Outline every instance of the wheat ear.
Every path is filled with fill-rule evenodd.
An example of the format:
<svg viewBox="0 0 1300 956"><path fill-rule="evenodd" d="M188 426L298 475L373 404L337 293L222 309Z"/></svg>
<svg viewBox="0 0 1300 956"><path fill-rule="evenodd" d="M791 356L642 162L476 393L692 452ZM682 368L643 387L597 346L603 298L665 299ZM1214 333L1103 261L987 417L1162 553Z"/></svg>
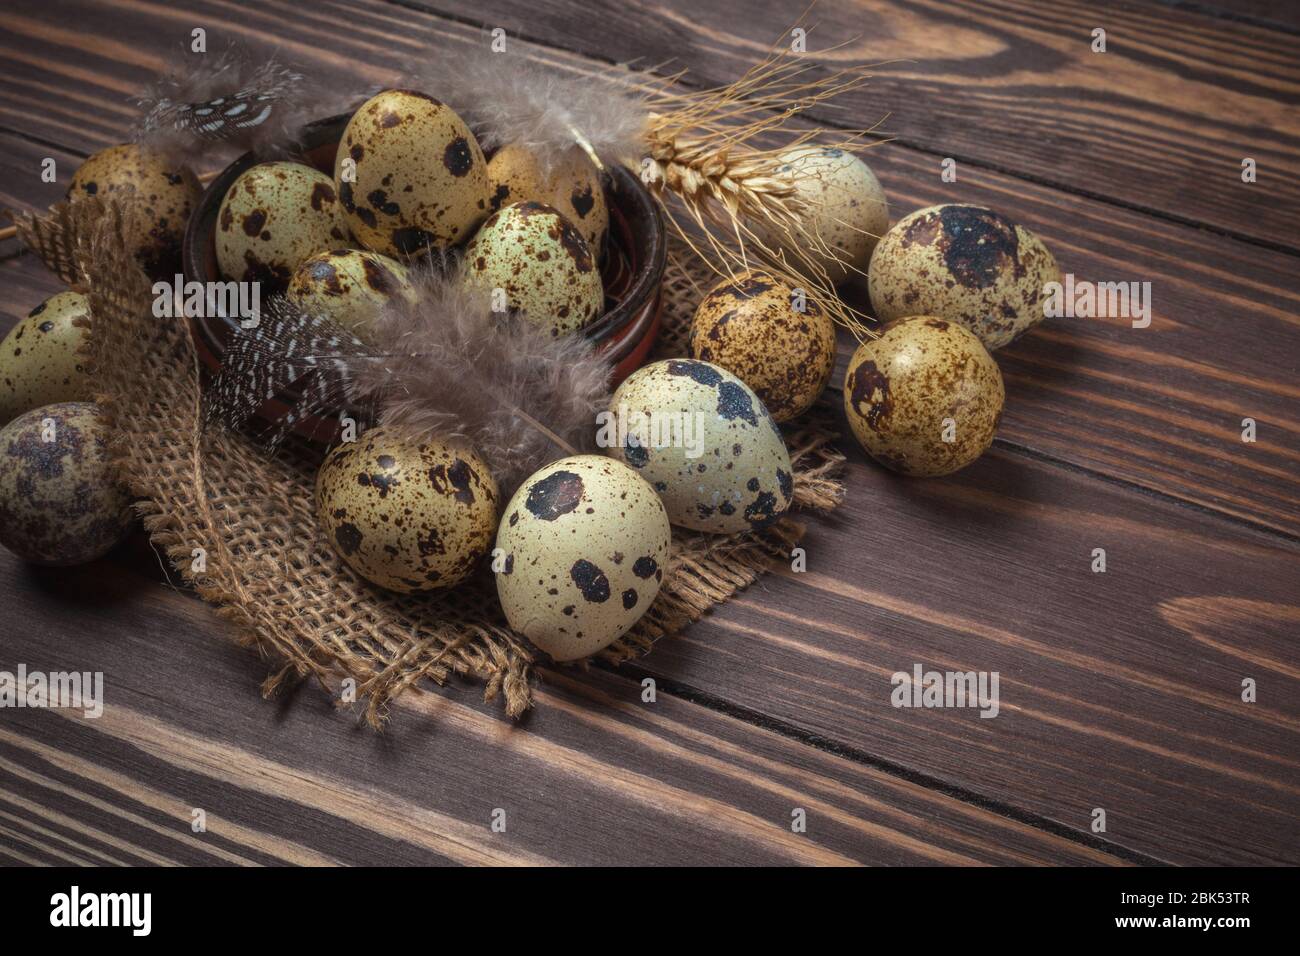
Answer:
<svg viewBox="0 0 1300 956"><path fill-rule="evenodd" d="M738 272L757 266L801 288L860 339L872 335L861 313L842 302L834 292L834 281L824 263L830 260L857 272L814 227L815 211L789 175L782 175L783 153L816 140L820 145L856 153L876 143L866 141L878 126L856 130L837 130L834 135L793 122L803 113L844 93L861 88L871 76L866 67L843 67L820 77L811 75L816 69L785 46L772 48L764 59L733 84L706 90L684 92L671 83L647 89L646 101L651 111L645 132L646 154L639 171L643 180L656 193L674 230L720 274L733 279ZM780 147L759 147L759 140L781 140Z"/></svg>

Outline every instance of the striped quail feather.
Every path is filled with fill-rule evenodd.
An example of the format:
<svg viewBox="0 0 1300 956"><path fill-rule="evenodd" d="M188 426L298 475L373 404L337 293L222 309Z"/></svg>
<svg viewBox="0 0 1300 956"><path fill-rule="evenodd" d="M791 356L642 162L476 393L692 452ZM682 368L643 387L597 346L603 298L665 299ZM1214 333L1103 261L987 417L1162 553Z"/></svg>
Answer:
<svg viewBox="0 0 1300 956"><path fill-rule="evenodd" d="M265 303L258 322L253 328L237 327L227 345L221 370L210 386L204 403L204 428L220 423L233 430L245 426L268 400L292 386L299 396L284 416L258 433L272 451L303 421L317 415L345 414L338 410L356 397L355 375L359 365L378 360L358 337L328 318L304 312L278 296Z"/></svg>
<svg viewBox="0 0 1300 956"><path fill-rule="evenodd" d="M174 70L158 79L135 98L142 112L135 129L138 143L186 161L198 161L208 155L216 144L263 153L284 149L292 145L302 124L334 103L306 85L304 76L271 58L257 65L248 54L232 48L219 55L187 54Z"/></svg>

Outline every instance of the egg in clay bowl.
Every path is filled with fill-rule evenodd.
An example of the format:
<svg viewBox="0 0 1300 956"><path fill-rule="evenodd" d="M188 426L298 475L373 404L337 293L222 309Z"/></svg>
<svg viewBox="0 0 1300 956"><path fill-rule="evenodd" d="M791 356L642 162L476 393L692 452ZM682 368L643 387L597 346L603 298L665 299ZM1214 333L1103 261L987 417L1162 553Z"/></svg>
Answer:
<svg viewBox="0 0 1300 956"><path fill-rule="evenodd" d="M24 413L0 429L0 543L31 563L59 566L82 564L106 553L129 535L133 522L130 494L114 478L108 457L106 424L95 404L86 402L68 402L43 406Z"/></svg>
<svg viewBox="0 0 1300 956"><path fill-rule="evenodd" d="M608 226L609 214L599 172L583 151L575 145L548 171L544 171L535 153L522 145L508 144L497 150L488 163L488 171L492 189L491 207L494 212L506 205L522 201L540 202L554 207L580 231L595 254L599 255Z"/></svg>
<svg viewBox="0 0 1300 956"><path fill-rule="evenodd" d="M791 286L767 274L751 271L719 281L704 297L695 311L690 330L689 349L692 357L713 363L733 373L753 389L778 423L788 421L808 410L822 393L833 372L836 350L834 322L809 298L797 295Z"/></svg>
<svg viewBox="0 0 1300 956"><path fill-rule="evenodd" d="M77 320L89 317L89 305L85 295L67 290L46 299L13 327L0 345L0 426L32 408L61 402L86 401L92 397L92 381L85 369L79 351L86 343L88 329L75 324Z"/></svg>
<svg viewBox="0 0 1300 956"><path fill-rule="evenodd" d="M972 205L950 204L921 209L901 219L878 244L872 256L869 274L870 299L878 320L885 322L912 315L931 315L958 322L974 332L991 351L1003 347L1044 319L1047 283L1060 282L1060 270L1052 254L1034 234L992 210Z"/></svg>
<svg viewBox="0 0 1300 956"><path fill-rule="evenodd" d="M488 218L466 250L469 281L489 296L497 289L503 289L506 307L523 312L527 320L557 336L577 331L602 314L604 303L603 283L590 247L577 229L554 208L537 202L521 202L506 207Z"/></svg>
<svg viewBox="0 0 1300 956"><path fill-rule="evenodd" d="M88 157L73 175L68 191L69 202L92 196L111 198L133 193L144 215L139 232L128 239L136 256L151 275L163 274L177 266L177 255L190 214L202 194L202 188L192 171L136 144L125 144L107 148Z"/></svg>
<svg viewBox="0 0 1300 956"><path fill-rule="evenodd" d="M381 309L396 298L414 305L416 294L406 269L401 263L375 252L352 249L336 249L313 255L300 264L289 281L285 298L308 314L328 317L364 340Z"/></svg>
<svg viewBox="0 0 1300 956"><path fill-rule="evenodd" d="M782 156L775 175L795 185L795 197L807 203L811 217L804 227L834 251L835 257L814 254L833 280L839 282L855 274L866 275L874 247L889 228L888 205L882 186L873 172L861 158L846 150L828 146L804 145L788 149Z"/></svg>
<svg viewBox="0 0 1300 956"><path fill-rule="evenodd" d="M409 90L388 90L378 93L359 108L347 124L336 154L334 178L352 233L367 248L398 259L457 245L469 238L478 224L488 215L490 194L486 160L476 139L464 121L449 107L432 96Z"/></svg>
<svg viewBox="0 0 1300 956"><path fill-rule="evenodd" d="M857 440L874 459L892 470L915 476L938 476L955 472L977 459L992 442L1001 418L1005 394L999 367L975 335L962 325L932 316L914 316L886 325L877 339L864 342L849 361L843 392L846 416Z"/></svg>
<svg viewBox="0 0 1300 956"><path fill-rule="evenodd" d="M390 427L375 427L329 452L317 475L316 509L319 526L340 558L358 574L381 587L404 593L451 587L468 577L488 549L495 531L499 496L496 482L482 459L466 446L431 439L417 441Z"/></svg>
<svg viewBox="0 0 1300 956"><path fill-rule="evenodd" d="M543 467L524 482L504 510L496 544L500 563L496 576L498 595L511 627L557 661L571 661L591 655L615 642L641 618L658 594L670 555L671 529L660 497L634 470L619 462L597 454L566 458Z"/></svg>
<svg viewBox="0 0 1300 956"><path fill-rule="evenodd" d="M634 468L660 494L672 524L699 531L730 533L762 529L772 524L787 511L793 500L793 474L788 451L779 429L758 396L736 376L710 363L689 359L664 360L641 368L622 383L611 400L610 422L597 439L608 454Z"/></svg>
<svg viewBox="0 0 1300 956"><path fill-rule="evenodd" d="M313 168L297 163L278 161L255 165L235 179L221 202L216 231L216 255L222 276L237 281L261 281L282 289L303 260L318 252L346 245L349 239L331 178Z"/></svg>

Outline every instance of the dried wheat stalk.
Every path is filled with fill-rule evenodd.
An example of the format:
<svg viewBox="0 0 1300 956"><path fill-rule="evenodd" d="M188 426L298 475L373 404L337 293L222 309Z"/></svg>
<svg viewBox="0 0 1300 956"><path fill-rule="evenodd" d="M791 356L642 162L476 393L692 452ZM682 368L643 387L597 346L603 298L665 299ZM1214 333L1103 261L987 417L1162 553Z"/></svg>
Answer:
<svg viewBox="0 0 1300 956"><path fill-rule="evenodd" d="M682 92L670 83L644 87L646 104L651 110L645 133L646 153L639 173L661 201L675 195L685 216L666 201L660 202L676 232L721 275L732 276L755 265L807 291L829 314L860 338L873 335L863 323L863 315L840 301L824 261L843 262L835 249L815 230L813 211L789 178L779 173L786 151L812 142L856 153L873 144L864 140L875 128L841 131L830 141L822 129L799 128L791 121L812 108L865 85L870 76L865 67L846 67L817 78L808 76L814 69L786 47L775 47L736 83L697 92ZM781 147L765 148L753 145L759 138L781 136Z"/></svg>

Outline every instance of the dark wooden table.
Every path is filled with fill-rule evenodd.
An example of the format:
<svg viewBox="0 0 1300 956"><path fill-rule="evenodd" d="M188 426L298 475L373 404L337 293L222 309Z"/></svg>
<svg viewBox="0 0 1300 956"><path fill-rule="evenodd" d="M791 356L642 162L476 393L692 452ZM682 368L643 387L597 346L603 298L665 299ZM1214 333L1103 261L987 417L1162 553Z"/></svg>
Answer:
<svg viewBox="0 0 1300 956"><path fill-rule="evenodd" d="M893 140L869 153L898 217L919 206L954 200L994 206L1036 231L1079 279L1152 282L1154 315L1144 330L1124 320L1054 319L999 355L1009 394L997 445L972 468L944 480L902 480L869 463L849 441L848 502L808 537L806 574L776 574L632 667L542 672L535 711L516 727L467 683L398 706L387 734L368 731L310 687L275 703L258 696L269 663L242 649L212 609L168 583L142 534L108 559L74 570L36 570L0 553L0 668L103 670L108 708L95 721L47 710L0 709L0 861L12 863L856 863L1271 864L1300 861L1300 481L1300 234L1300 67L1297 6L1286 2L825 2L813 13L812 51L850 40L836 58L888 62L867 90L817 119L852 126L885 121ZM692 84L734 79L800 14L803 4L683 0L425 0L294 3L17 1L0 13L0 202L25 209L47 206L85 155L124 139L133 113L125 101L199 25L210 39L276 47L315 75L348 83L392 80L399 59L484 40L484 30L503 26L518 49L571 70L630 60L688 68ZM892 708L890 675L919 663L928 669L998 671L1002 713ZM60 286L11 240L2 247L4 329ZM60 183L40 182L42 158L57 159ZM1242 183L1244 157L1257 161L1258 182ZM1257 421L1258 441L1242 443L1242 419ZM1093 573L1093 549L1106 549L1106 573ZM1107 31L1107 52L1091 51L1096 27ZM947 157L957 160L957 182L940 179ZM1256 682L1258 701L1242 702L1243 679ZM207 832L192 833L193 810L204 810ZM642 701L643 679L656 681L656 702Z"/></svg>

